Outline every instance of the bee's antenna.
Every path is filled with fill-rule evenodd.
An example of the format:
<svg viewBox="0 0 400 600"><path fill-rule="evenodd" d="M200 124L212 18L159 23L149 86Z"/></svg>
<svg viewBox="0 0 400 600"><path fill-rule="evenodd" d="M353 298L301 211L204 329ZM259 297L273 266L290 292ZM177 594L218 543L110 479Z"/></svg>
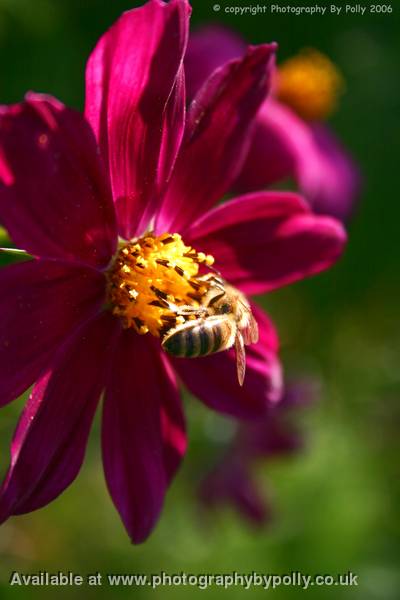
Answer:
<svg viewBox="0 0 400 600"><path fill-rule="evenodd" d="M214 266L210 265L208 265L208 268L213 272L218 275L221 279L222 281L222 276L220 271L217 270Z"/></svg>

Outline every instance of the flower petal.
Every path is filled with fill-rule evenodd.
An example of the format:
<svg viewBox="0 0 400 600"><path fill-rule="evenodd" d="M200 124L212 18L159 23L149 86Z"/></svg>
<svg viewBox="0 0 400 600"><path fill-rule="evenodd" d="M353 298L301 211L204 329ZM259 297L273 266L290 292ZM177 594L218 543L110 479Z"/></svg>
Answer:
<svg viewBox="0 0 400 600"><path fill-rule="evenodd" d="M214 24L200 29L190 34L185 60L186 89L188 98L193 99L195 95L203 84L213 72L218 67L231 60L239 57L245 54L246 49L246 45L242 38L233 31L219 25Z"/></svg>
<svg viewBox="0 0 400 600"><path fill-rule="evenodd" d="M112 348L112 343L117 321L108 313L104 313L82 329L78 334L58 355L54 365L35 386L24 410L13 438L11 449L11 464L0 491L0 523L11 515L26 513L44 506L59 495L75 478L83 461L86 444L95 409L104 384L107 365Z"/></svg>
<svg viewBox="0 0 400 600"><path fill-rule="evenodd" d="M224 278L247 294L263 293L304 278L326 269L338 259L345 245L346 234L341 224L332 218L315 216L300 197L292 193L276 192L260 192L242 196L227 202L210 211L194 224L186 236L193 244L215 257Z"/></svg>
<svg viewBox="0 0 400 600"><path fill-rule="evenodd" d="M247 422L239 430L236 442L237 451L244 457L252 459L294 453L300 451L304 445L304 440L301 434L287 418L287 417L281 409L284 404L284 395L282 401L273 408L268 415L262 420Z"/></svg>
<svg viewBox="0 0 400 600"><path fill-rule="evenodd" d="M260 525L270 520L272 515L270 505L263 496L260 487L252 475L250 465L228 455L227 458L219 463L215 468L204 477L198 491L200 501L206 509L221 507L230 504L237 509L238 514L253 524Z"/></svg>
<svg viewBox="0 0 400 600"><path fill-rule="evenodd" d="M296 164L298 156L308 156L311 163L315 158L315 148L308 125L298 117L288 108L269 97L261 106L253 132L250 147L243 167L234 187L241 192L250 192L258 190L291 176L295 173Z"/></svg>
<svg viewBox="0 0 400 600"><path fill-rule="evenodd" d="M260 189L289 177L293 177L304 195L315 211L321 214L331 215L343 220L349 217L360 188L360 176L357 167L330 130L324 125L306 123L287 107L269 98L263 105L258 114L250 148L245 163L235 186L239 191L246 192Z"/></svg>
<svg viewBox="0 0 400 600"><path fill-rule="evenodd" d="M0 331L0 406L9 402L25 391L48 366L55 351L83 322L98 312L104 300L105 288L104 276L92 269L77 265L68 265L46 260L33 260L0 268L0 312L1 316Z"/></svg>
<svg viewBox="0 0 400 600"><path fill-rule="evenodd" d="M354 209L354 206L361 187L361 176L358 168L352 159L332 132L325 126L321 124L311 124L311 130L317 151L315 161L311 161L309 155L303 155L297 165L297 176L300 188L307 198L316 213L331 215L343 221L347 221Z"/></svg>
<svg viewBox="0 0 400 600"><path fill-rule="evenodd" d="M250 47L244 58L232 61L216 71L203 86L191 105L185 132L185 137L156 224L156 231L183 231L197 217L223 197L236 177L241 166L247 146L249 132L258 109L268 92L270 75L274 54L275 44Z"/></svg>
<svg viewBox="0 0 400 600"><path fill-rule="evenodd" d="M7 229L15 244L33 255L85 262L95 266L106 266L115 250L117 238L114 212L104 172L98 157L95 139L88 125L80 114L66 107L52 97L29 93L23 103L7 107L0 107L0 220Z"/></svg>
<svg viewBox="0 0 400 600"><path fill-rule="evenodd" d="M183 132L184 116L183 56L186 48L190 8L186 0L172 0L168 3L158 0L150 0L143 7L126 12L101 38L89 59L86 72L86 102L85 113L94 130L104 158L110 170L113 194L118 214L120 234L128 239L146 229L159 201L161 190L169 176L174 163Z"/></svg>
<svg viewBox="0 0 400 600"><path fill-rule="evenodd" d="M236 455L240 456L242 460L252 461L256 458L292 453L303 449L305 440L303 435L295 426L295 418L298 409L303 409L314 402L319 392L319 386L317 381L310 379L297 379L286 385L284 393L279 403L271 407L266 416L262 419L242 423L238 429L233 446Z"/></svg>
<svg viewBox="0 0 400 600"><path fill-rule="evenodd" d="M184 418L174 377L159 349L152 340L140 336L126 329L122 335L114 359L113 368L104 403L102 440L104 468L108 487L116 507L133 542L140 543L148 536L159 516L168 484L186 450L186 440L184 430Z"/></svg>
<svg viewBox="0 0 400 600"><path fill-rule="evenodd" d="M276 354L277 346L276 332L267 316L259 309L253 306L254 315L258 323L260 334L259 342L246 347L246 373L243 387L239 385L237 378L235 353L233 349L209 356L195 359L174 359L173 364L175 369L188 389L209 407L219 412L241 418L252 418L264 415L272 403L279 401L282 393L282 376L280 363Z"/></svg>

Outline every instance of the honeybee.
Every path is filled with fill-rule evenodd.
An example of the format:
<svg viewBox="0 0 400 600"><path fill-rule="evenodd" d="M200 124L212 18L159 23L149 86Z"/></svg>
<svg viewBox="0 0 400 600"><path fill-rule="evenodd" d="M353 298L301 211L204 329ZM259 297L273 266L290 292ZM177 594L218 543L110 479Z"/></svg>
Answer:
<svg viewBox="0 0 400 600"><path fill-rule="evenodd" d="M162 348L173 356L178 357L192 358L204 356L223 351L235 346L237 374L239 384L243 385L246 364L245 357L245 345L258 342L258 325L252 314L250 306L243 294L233 287L229 285L221 278L213 274L207 274L200 279L208 282L209 288L202 300L201 307L184 306L170 307L176 314L184 318L185 322L167 331L162 340Z"/></svg>

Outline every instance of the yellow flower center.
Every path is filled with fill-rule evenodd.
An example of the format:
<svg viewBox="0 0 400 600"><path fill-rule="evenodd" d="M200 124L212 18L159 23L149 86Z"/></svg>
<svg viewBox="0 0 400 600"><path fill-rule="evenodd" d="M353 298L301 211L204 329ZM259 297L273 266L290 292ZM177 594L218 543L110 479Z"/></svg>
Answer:
<svg viewBox="0 0 400 600"><path fill-rule="evenodd" d="M202 298L208 289L208 284L198 278L200 264L211 266L214 261L213 257L197 251L184 243L179 234L164 233L158 237L148 234L136 241L124 244L120 249L108 274L108 299L113 313L121 318L124 328L132 328L140 334L150 333L157 337L162 336L168 329L186 321L183 317L176 314L176 306L200 306Z"/></svg>
<svg viewBox="0 0 400 600"><path fill-rule="evenodd" d="M307 49L286 61L278 68L277 83L277 97L284 103L291 107L298 115L307 120L322 120L326 118L332 113L336 106L339 94L343 91L344 84L342 76L336 67L325 55L314 49Z"/></svg>

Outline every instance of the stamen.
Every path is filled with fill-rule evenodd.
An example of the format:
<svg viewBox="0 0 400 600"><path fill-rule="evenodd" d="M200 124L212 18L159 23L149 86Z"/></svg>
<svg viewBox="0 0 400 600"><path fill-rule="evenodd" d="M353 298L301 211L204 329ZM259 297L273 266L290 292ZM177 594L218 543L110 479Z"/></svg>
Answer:
<svg viewBox="0 0 400 600"><path fill-rule="evenodd" d="M165 233L157 237L149 234L134 242L128 243L121 248L108 273L108 297L113 314L120 317L125 328L132 328L139 334L149 333L158 337L171 327L184 323L186 319L194 316L179 316L179 307L191 307L198 308L210 285L209 281L198 278L200 265L211 266L214 261L213 257L185 245L179 234Z"/></svg>
<svg viewBox="0 0 400 600"><path fill-rule="evenodd" d="M168 236L162 239L161 240L161 241L164 245L172 243L174 241L174 237L172 236Z"/></svg>
<svg viewBox="0 0 400 600"><path fill-rule="evenodd" d="M289 59L278 68L277 83L277 95L279 100L291 107L300 117L310 121L326 119L336 108L338 97L343 90L344 86L343 78L336 66L325 55L314 49L305 49L295 56Z"/></svg>
<svg viewBox="0 0 400 600"><path fill-rule="evenodd" d="M175 266L174 268L177 273L181 276L184 276L184 272L182 268L178 266Z"/></svg>
<svg viewBox="0 0 400 600"><path fill-rule="evenodd" d="M154 286L150 286L150 289L155 293L157 297L163 300L165 300L168 298L168 294L159 289Z"/></svg>
<svg viewBox="0 0 400 600"><path fill-rule="evenodd" d="M169 266L169 262L167 260L161 259L157 259L156 262L161 265L168 267Z"/></svg>
<svg viewBox="0 0 400 600"><path fill-rule="evenodd" d="M148 303L151 306L156 306L162 308L168 308L169 306L168 302L163 301L159 300L154 300ZM162 316L161 318L163 318Z"/></svg>

